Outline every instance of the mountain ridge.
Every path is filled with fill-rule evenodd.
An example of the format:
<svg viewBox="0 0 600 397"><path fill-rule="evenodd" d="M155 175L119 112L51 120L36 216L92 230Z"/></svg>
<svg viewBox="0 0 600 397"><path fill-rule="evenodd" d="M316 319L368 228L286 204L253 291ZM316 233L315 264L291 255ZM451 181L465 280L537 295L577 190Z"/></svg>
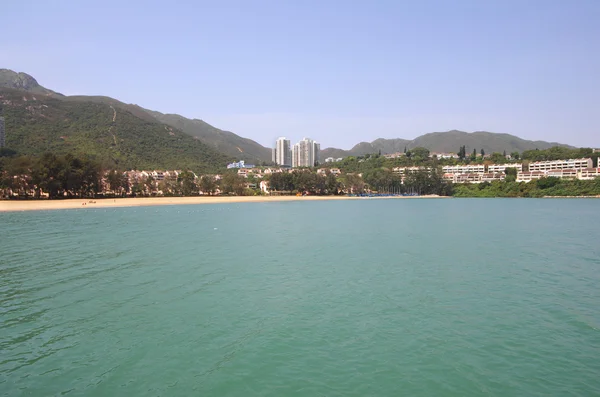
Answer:
<svg viewBox="0 0 600 397"><path fill-rule="evenodd" d="M20 73L7 69L0 69L0 89L16 90L68 102L93 103L106 105L126 111L145 123L157 123L181 131L202 143L212 150L223 154L227 157L245 160L249 162L269 162L271 158L271 149L263 146L254 140L240 136L232 132L219 129L200 119L190 119L175 113L163 113L132 104L127 104L107 96L88 96L82 95L66 96L41 86L36 79L25 73ZM536 149L544 149L554 146L572 147L572 146L555 142L535 141L528 140L509 134L478 131L470 133L457 130L451 130L444 132L433 132L424 134L411 140L400 138L389 139L379 138L371 142L359 142L351 149L326 148L321 151L321 158L354 156L380 152L385 154L403 151L405 147L409 149L421 146L435 152L457 152L460 146L466 146L467 152L475 149L479 152L482 148L487 153L504 151L508 152Z"/></svg>
<svg viewBox="0 0 600 397"><path fill-rule="evenodd" d="M469 153L474 149L479 153L482 148L487 153L506 151L508 153L516 151L521 152L525 150L546 149L555 146L574 148L572 146L556 142L536 141L523 139L514 135L503 133L496 133L484 131L467 132L458 130L451 130L444 132L437 132L427 133L410 140L400 138L390 139L379 138L371 142L360 142L349 150L334 148L326 148L321 151L321 157L336 157L357 156L375 153L389 154L402 151L419 147L424 147L433 152L458 152L459 147L465 145Z"/></svg>

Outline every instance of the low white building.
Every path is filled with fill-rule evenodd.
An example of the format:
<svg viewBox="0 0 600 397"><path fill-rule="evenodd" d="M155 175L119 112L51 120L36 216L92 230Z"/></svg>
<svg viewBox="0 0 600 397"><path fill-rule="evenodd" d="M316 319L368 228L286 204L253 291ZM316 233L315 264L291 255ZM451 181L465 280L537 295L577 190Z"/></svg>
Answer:
<svg viewBox="0 0 600 397"><path fill-rule="evenodd" d="M444 173L465 174L478 173L482 174L486 172L485 165L481 164L482 165L461 165L447 166L443 166L442 169Z"/></svg>
<svg viewBox="0 0 600 397"><path fill-rule="evenodd" d="M453 183L480 183L482 182L483 174L479 173L455 173L453 177L454 178Z"/></svg>
<svg viewBox="0 0 600 397"><path fill-rule="evenodd" d="M600 167L598 168L588 168L580 170L579 171L578 179L585 180L591 180L600 177Z"/></svg>
<svg viewBox="0 0 600 397"><path fill-rule="evenodd" d="M518 172L517 175L516 182L529 182L533 180L536 180L541 178L546 177L546 173L541 171L530 171L528 172Z"/></svg>
<svg viewBox="0 0 600 397"><path fill-rule="evenodd" d="M492 164L488 166L488 172L492 173L505 172L506 168L516 168L517 172L522 171L523 171L523 164L521 163L513 163L511 164Z"/></svg>
<svg viewBox="0 0 600 397"><path fill-rule="evenodd" d="M413 172L426 171L430 171L430 168L422 166L413 166L409 167L394 167L391 172L402 175Z"/></svg>
<svg viewBox="0 0 600 397"><path fill-rule="evenodd" d="M546 171L546 177L555 177L563 179L577 179L579 174L578 170L576 169L554 169L556 170L552 170Z"/></svg>
<svg viewBox="0 0 600 397"><path fill-rule="evenodd" d="M593 162L591 158L582 158L580 159L559 160L551 161L543 161L533 162L529 164L529 171L546 171L560 169L578 169L593 168Z"/></svg>
<svg viewBox="0 0 600 397"><path fill-rule="evenodd" d="M487 172L489 173L481 174L481 181L483 182L487 182L500 181L504 180L506 176L504 172Z"/></svg>
<svg viewBox="0 0 600 397"><path fill-rule="evenodd" d="M432 152L429 157L433 158L434 156L438 159L457 159L459 158L458 154L454 153L444 153Z"/></svg>

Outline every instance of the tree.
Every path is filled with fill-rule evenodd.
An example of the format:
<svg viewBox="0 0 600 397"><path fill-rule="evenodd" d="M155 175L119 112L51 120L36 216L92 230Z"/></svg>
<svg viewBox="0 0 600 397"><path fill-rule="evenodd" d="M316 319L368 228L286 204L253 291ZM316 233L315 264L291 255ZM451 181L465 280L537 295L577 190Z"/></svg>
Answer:
<svg viewBox="0 0 600 397"><path fill-rule="evenodd" d="M537 180L537 187L540 189L547 189L555 186L561 182L560 178L554 177L545 177Z"/></svg>
<svg viewBox="0 0 600 397"><path fill-rule="evenodd" d="M485 156L485 152L483 148L482 148L480 152L481 156L484 157Z"/></svg>
<svg viewBox="0 0 600 397"><path fill-rule="evenodd" d="M431 152L427 149L423 147L418 147L411 150L412 155L411 157L416 160L424 160L428 158L430 153Z"/></svg>
<svg viewBox="0 0 600 397"><path fill-rule="evenodd" d="M186 171L179 174L178 179L179 184L180 182L182 194L185 196L189 196L193 194L197 193L197 187L195 181L195 176L191 171Z"/></svg>
<svg viewBox="0 0 600 397"><path fill-rule="evenodd" d="M333 174L330 173L326 175L325 187L327 194L336 195L338 194L339 184L338 180L337 179Z"/></svg>
<svg viewBox="0 0 600 397"><path fill-rule="evenodd" d="M505 181L508 182L514 182L516 181L517 173L517 169L514 167L506 167L504 173L505 171Z"/></svg>
<svg viewBox="0 0 600 397"><path fill-rule="evenodd" d="M503 152L503 156L506 157L506 151L504 150Z"/></svg>
<svg viewBox="0 0 600 397"><path fill-rule="evenodd" d="M221 188L224 193L229 194L241 195L244 193L245 185L245 179L236 173L232 172L227 172L223 177L221 181Z"/></svg>
<svg viewBox="0 0 600 397"><path fill-rule="evenodd" d="M148 178L144 181L145 191L149 193L150 194L154 191L155 183L154 177L148 176Z"/></svg>
<svg viewBox="0 0 600 397"><path fill-rule="evenodd" d="M216 180L213 176L205 175L200 178L199 189L205 194L213 195L215 193L217 186Z"/></svg>
<svg viewBox="0 0 600 397"><path fill-rule="evenodd" d="M271 191L291 191L295 190L294 182L293 180L294 178L292 174L285 172L286 173L282 172L278 173L274 173L269 177L270 187Z"/></svg>
<svg viewBox="0 0 600 397"><path fill-rule="evenodd" d="M519 152L515 151L511 153L511 158L517 160L519 160L520 157Z"/></svg>
<svg viewBox="0 0 600 397"><path fill-rule="evenodd" d="M350 193L358 194L363 193L364 189L364 182L360 176L356 174L344 174L344 180L343 184L346 190Z"/></svg>

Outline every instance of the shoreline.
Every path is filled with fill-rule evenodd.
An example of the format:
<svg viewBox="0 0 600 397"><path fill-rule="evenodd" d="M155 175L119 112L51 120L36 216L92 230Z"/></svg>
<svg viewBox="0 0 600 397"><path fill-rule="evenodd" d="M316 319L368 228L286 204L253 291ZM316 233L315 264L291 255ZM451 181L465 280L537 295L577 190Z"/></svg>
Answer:
<svg viewBox="0 0 600 397"><path fill-rule="evenodd" d="M141 207L148 206L181 205L216 204L239 203L257 203L303 201L361 200L380 199L421 199L444 198L453 198L448 196L426 195L428 196L408 196L372 197L326 196L206 196L184 197L153 197L131 198L75 199L43 200L0 200L0 212L13 212L32 211L78 209L107 208Z"/></svg>

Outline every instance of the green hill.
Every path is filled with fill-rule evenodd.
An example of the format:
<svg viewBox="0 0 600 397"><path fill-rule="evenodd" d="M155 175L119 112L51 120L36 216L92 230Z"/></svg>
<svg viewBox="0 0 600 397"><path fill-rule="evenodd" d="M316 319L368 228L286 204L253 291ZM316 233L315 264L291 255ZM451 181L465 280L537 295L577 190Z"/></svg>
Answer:
<svg viewBox="0 0 600 397"><path fill-rule="evenodd" d="M545 149L556 146L571 147L567 145L554 142L536 141L525 140L513 135L508 134L485 132L481 131L470 133L462 131L452 130L453 131L428 133L411 140L399 139L378 139L370 143L366 142L361 142L348 151L334 148L327 148L322 151L321 158L334 157L357 156L372 153L379 153L386 154L403 151L405 146L409 149L423 146L433 152L457 152L461 146L465 145L468 153L475 149L479 152L482 148L487 153L507 151L505 152L510 153L515 151L522 152L526 150Z"/></svg>
<svg viewBox="0 0 600 397"><path fill-rule="evenodd" d="M43 87L31 76L25 73L20 73L7 69L0 69L0 89L13 89L74 102L90 102L109 105L123 110L146 122L166 124L199 140L214 150L234 159L241 159L252 162L271 161L271 149L264 147L253 140L241 137L231 132L221 130L201 120L195 119L189 119L176 114L166 114L146 109L136 105L127 104L106 96L65 96Z"/></svg>
<svg viewBox="0 0 600 397"><path fill-rule="evenodd" d="M202 120L194 119L189 119L176 114L165 114L155 111L145 110L160 122L181 130L190 135L199 139L216 150L232 157L252 162L259 161L271 161L271 149L264 147L253 140L241 137L231 132L218 129L207 123Z"/></svg>
<svg viewBox="0 0 600 397"><path fill-rule="evenodd" d="M48 151L58 154L72 153L78 155L89 155L100 161L107 167L115 167L123 169L190 169L197 172L214 171L223 168L231 158L216 151L202 142L175 128L159 123L143 111L135 112L135 108L111 99L102 97L57 97L53 95L38 95L33 92L4 88L0 88L0 102L3 108L6 126L6 143L8 148L15 150L20 154L39 155Z"/></svg>

